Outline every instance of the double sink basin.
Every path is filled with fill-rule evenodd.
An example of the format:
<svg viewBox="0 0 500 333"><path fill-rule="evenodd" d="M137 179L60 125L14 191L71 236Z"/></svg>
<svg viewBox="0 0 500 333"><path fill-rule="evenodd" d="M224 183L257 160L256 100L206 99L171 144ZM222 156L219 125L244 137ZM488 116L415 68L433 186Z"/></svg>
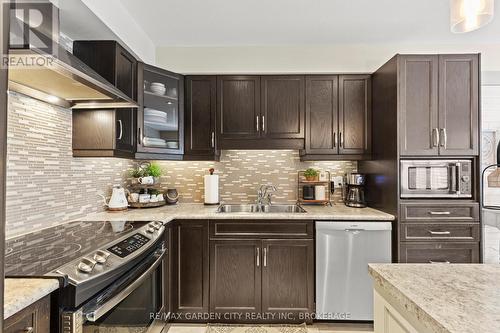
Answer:
<svg viewBox="0 0 500 333"><path fill-rule="evenodd" d="M223 204L218 207L217 213L222 213L307 213L304 209L298 205L291 205L281 204L269 205L247 204Z"/></svg>

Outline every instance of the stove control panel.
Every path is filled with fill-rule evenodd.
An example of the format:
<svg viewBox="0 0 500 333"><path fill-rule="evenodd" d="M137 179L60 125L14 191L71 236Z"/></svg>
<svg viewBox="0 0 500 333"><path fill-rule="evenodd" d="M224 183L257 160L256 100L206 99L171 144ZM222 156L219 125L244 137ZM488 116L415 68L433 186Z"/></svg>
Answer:
<svg viewBox="0 0 500 333"><path fill-rule="evenodd" d="M142 247L151 239L139 233L133 235L122 241L107 249L110 252L120 257L120 258L124 258Z"/></svg>

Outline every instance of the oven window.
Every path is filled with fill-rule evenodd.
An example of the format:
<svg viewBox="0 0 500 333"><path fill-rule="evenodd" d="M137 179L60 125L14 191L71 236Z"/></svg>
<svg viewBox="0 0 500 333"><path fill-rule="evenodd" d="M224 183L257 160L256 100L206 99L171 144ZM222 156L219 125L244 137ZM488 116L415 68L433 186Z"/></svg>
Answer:
<svg viewBox="0 0 500 333"><path fill-rule="evenodd" d="M83 333L141 333L146 332L153 321L152 314L158 313L162 307L162 269L160 264L159 268L125 299L100 318L95 322L86 322L83 326Z"/></svg>
<svg viewBox="0 0 500 333"><path fill-rule="evenodd" d="M449 168L446 166L421 167L417 166L413 166L408 168L408 189L413 190L436 190L445 191L449 189Z"/></svg>

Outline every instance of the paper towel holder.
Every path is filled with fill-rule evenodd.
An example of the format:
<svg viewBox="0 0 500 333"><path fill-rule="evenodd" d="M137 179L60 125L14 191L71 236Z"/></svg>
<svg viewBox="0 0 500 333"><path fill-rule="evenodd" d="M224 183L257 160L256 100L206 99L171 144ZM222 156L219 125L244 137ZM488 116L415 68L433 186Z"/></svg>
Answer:
<svg viewBox="0 0 500 333"><path fill-rule="evenodd" d="M209 175L204 175L204 205L220 205L219 190L219 179L218 175L214 175L215 168L209 168Z"/></svg>

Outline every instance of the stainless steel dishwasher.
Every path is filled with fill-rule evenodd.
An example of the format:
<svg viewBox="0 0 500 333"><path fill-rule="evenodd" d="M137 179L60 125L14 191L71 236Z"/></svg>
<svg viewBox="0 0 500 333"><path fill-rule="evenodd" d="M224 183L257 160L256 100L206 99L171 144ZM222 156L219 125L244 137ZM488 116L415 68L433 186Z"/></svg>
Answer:
<svg viewBox="0 0 500 333"><path fill-rule="evenodd" d="M373 320L373 292L372 280L368 272L368 263L391 263L391 222L368 222L316 221L316 320L341 320L366 321Z"/></svg>

